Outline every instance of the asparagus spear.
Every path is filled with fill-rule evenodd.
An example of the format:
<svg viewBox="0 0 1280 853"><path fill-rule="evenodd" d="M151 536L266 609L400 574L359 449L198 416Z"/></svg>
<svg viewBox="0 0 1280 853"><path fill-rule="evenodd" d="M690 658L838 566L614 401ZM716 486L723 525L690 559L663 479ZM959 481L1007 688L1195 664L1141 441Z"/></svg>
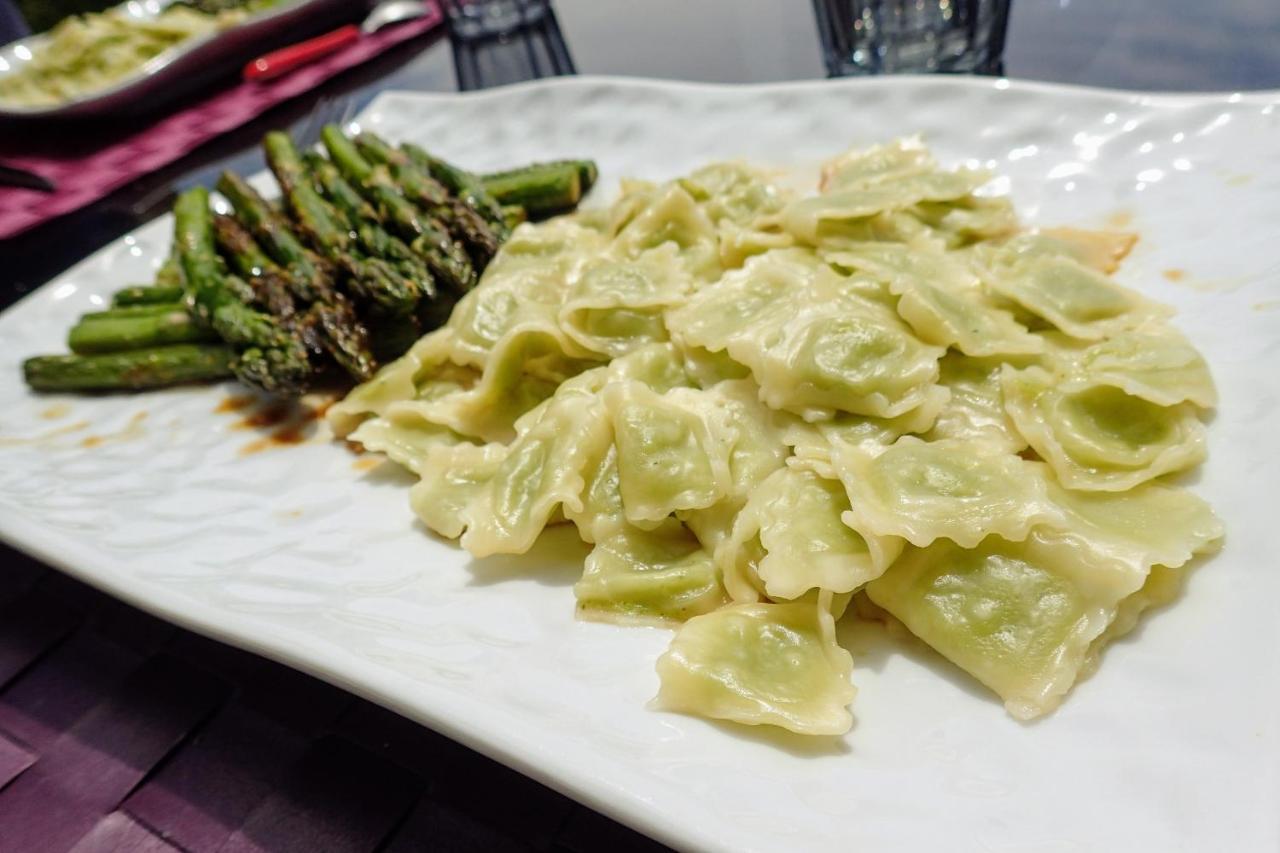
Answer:
<svg viewBox="0 0 1280 853"><path fill-rule="evenodd" d="M272 132L265 137L264 142L268 161L284 192L297 224L314 248L348 273L348 284L358 298L369 301L383 314L410 314L417 304L420 293L413 280L404 277L391 262L383 259L360 256L349 228L342 215L323 198L306 178L306 171L300 155L288 135L281 132Z"/></svg>
<svg viewBox="0 0 1280 853"><path fill-rule="evenodd" d="M332 272L325 263L309 251L292 231L287 221L276 211L241 177L231 172L223 172L217 183L217 188L230 202L239 220L270 257L287 268L290 281L298 298L308 302L321 301L332 288Z"/></svg>
<svg viewBox="0 0 1280 853"><path fill-rule="evenodd" d="M179 299L164 303L146 304L112 307L105 310L85 313L81 316L80 320L116 319L138 317L156 316L179 311L186 311L186 305Z"/></svg>
<svg viewBox="0 0 1280 853"><path fill-rule="evenodd" d="M322 140L334 163L348 181L354 185L374 207L381 222L410 243L410 247L423 259L435 278L460 292L468 291L475 283L476 275L464 248L449 237L446 227L437 220L419 212L414 205L400 193L385 166L373 166L360 153L354 144L333 124L322 129Z"/></svg>
<svg viewBox="0 0 1280 853"><path fill-rule="evenodd" d="M221 245L237 269L255 272L255 294L278 316L287 321L285 326L311 350L328 352L353 377L362 381L372 375L375 363L369 348L367 331L360 322L348 300L331 286L328 272L313 262L305 248L290 234L280 217L250 187L231 179L226 185L236 196L233 206L246 212L250 220L259 223L260 233L266 234L281 253L298 261L282 269L262 250L249 232L234 220L217 220L216 225ZM285 294L312 301L303 313L305 318L293 319L296 308Z"/></svg>
<svg viewBox="0 0 1280 853"><path fill-rule="evenodd" d="M112 298L113 307L126 307L142 305L177 303L183 298L183 290L181 285L160 285L137 285L124 288L114 294Z"/></svg>
<svg viewBox="0 0 1280 853"><path fill-rule="evenodd" d="M364 132L357 136L355 142L358 150L371 162L382 164L388 168L394 181L404 195L428 213L444 221L455 238L462 241L468 248L477 267L483 268L497 251L499 246L509 235L504 216L501 226L496 227L487 222L475 209L458 198L451 196L446 188L410 159L407 154L393 147L372 133Z"/></svg>
<svg viewBox="0 0 1280 853"><path fill-rule="evenodd" d="M276 269L276 264L262 249L246 228L234 217L222 213L213 217L213 226L216 245L238 274L250 279L262 277L270 269Z"/></svg>
<svg viewBox="0 0 1280 853"><path fill-rule="evenodd" d="M183 288L185 284L185 276L178 255L178 249L175 244L166 259L157 272L154 284L158 287L172 287Z"/></svg>
<svg viewBox="0 0 1280 853"><path fill-rule="evenodd" d="M197 316L208 325L225 341L241 351L231 368L242 380L263 390L296 393L304 388L311 372L305 349L286 332L274 318L253 309L239 298L240 291L250 289L235 277L226 275L214 247L212 218L208 203L208 190L197 186L180 195L175 204L175 241L190 301Z"/></svg>
<svg viewBox="0 0 1280 853"><path fill-rule="evenodd" d="M524 207L533 216L544 215L573 208L580 202L583 192L580 169L574 162L553 167L529 168L503 176L485 179L484 186L503 204L516 204Z"/></svg>
<svg viewBox="0 0 1280 853"><path fill-rule="evenodd" d="M181 343L190 343L218 340L211 330L196 322L181 304L164 307L165 311L149 313L128 313L129 309L86 315L69 331L68 344L72 352L79 354L103 353Z"/></svg>
<svg viewBox="0 0 1280 853"><path fill-rule="evenodd" d="M433 277L420 258L402 240L386 231L378 221L372 207L345 179L334 164L316 152L309 152L303 155L304 165L315 186L332 205L335 213L349 230L357 235L358 243L364 252L391 262L404 278L414 283L421 295L418 304L420 311L434 304L437 299L437 291ZM375 357L385 362L387 352L396 348L381 346L382 332L371 334ZM412 316L404 316L399 326L418 325ZM394 312L379 312L395 326ZM384 322L375 318L375 323L380 326Z"/></svg>
<svg viewBox="0 0 1280 853"><path fill-rule="evenodd" d="M478 178L471 174L431 155L421 147L411 144L404 144L402 148L412 161L429 172L435 178L494 227L501 234L506 234L506 227L500 203L490 195Z"/></svg>
<svg viewBox="0 0 1280 853"><path fill-rule="evenodd" d="M437 292L434 278L422 260L403 240L387 231L378 220L374 209L346 180L332 163L317 153L311 152L304 156L304 162L317 187L342 217L349 230L356 235L362 251L368 255L382 258L394 264L403 276L416 284L423 300L429 301L436 298Z"/></svg>
<svg viewBox="0 0 1280 853"><path fill-rule="evenodd" d="M43 356L28 359L22 364L26 382L36 391L84 391L139 390L183 383L223 379L232 376L235 353L230 347L210 344L180 344L107 354Z"/></svg>
<svg viewBox="0 0 1280 853"><path fill-rule="evenodd" d="M274 316L287 323L296 313L297 308L290 284L271 259L267 257L247 230L235 218L225 215L216 215L213 222L216 242L223 255L240 274L249 277L249 284L253 291L253 302Z"/></svg>
<svg viewBox="0 0 1280 853"><path fill-rule="evenodd" d="M513 169L499 171L482 174L478 177L488 190L493 194L492 182L502 182L528 174L549 171L557 171L565 167L574 168L578 173L583 194L589 191L598 178L598 169L594 160L580 160L566 159L531 164Z"/></svg>

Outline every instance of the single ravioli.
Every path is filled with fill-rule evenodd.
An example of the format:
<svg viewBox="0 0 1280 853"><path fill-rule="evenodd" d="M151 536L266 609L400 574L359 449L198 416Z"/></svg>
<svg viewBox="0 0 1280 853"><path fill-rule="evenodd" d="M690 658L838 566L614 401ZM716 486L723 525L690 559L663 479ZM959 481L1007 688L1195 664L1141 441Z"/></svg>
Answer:
<svg viewBox="0 0 1280 853"><path fill-rule="evenodd" d="M843 224L909 208L921 203L953 201L971 196L973 191L989 180L989 173L974 170L941 171L927 150L915 139L845 153L824 166L820 194L791 203L782 213L783 226L801 241L819 245L827 235L826 226Z"/></svg>
<svg viewBox="0 0 1280 853"><path fill-rule="evenodd" d="M803 735L839 735L849 730L853 720L848 708L856 692L850 681L853 660L836 642L829 592L818 599L776 604L737 604L688 620L677 632L668 650L656 662L661 685L656 701L659 708L752 725L775 725Z"/></svg>
<svg viewBox="0 0 1280 853"><path fill-rule="evenodd" d="M1045 524L1041 532L1046 538L1077 539L1136 571L1145 572L1155 565L1180 568L1195 555L1215 548L1224 534L1224 527L1207 503L1190 491L1155 483L1144 483L1124 492L1072 491L1060 486L1044 466L1050 498L1062 511L1061 519Z"/></svg>
<svg viewBox="0 0 1280 853"><path fill-rule="evenodd" d="M471 386L455 388L452 383L440 390L425 382L416 400L392 404L392 407L415 409L423 420L445 426L464 436L481 441L509 441L515 436L515 424L518 419L552 396L563 381L589 367L593 364L564 357L559 337L534 329L516 328L497 343L485 364L482 375Z"/></svg>
<svg viewBox="0 0 1280 853"><path fill-rule="evenodd" d="M985 442L953 439L927 442L908 436L885 448L843 445L834 450L831 463L846 488L851 506L845 522L865 536L899 536L921 548L942 537L971 549L992 533L1013 541L1023 540L1033 525L1056 519L1059 510L1050 502L1043 477L1032 463Z"/></svg>
<svg viewBox="0 0 1280 853"><path fill-rule="evenodd" d="M673 245L669 243L641 254L635 261L601 260L588 267L569 289L559 312L558 320L567 335L585 349L610 357L618 357L649 343L665 341L668 337L663 318L664 308L680 303L691 285L691 280L678 259Z"/></svg>
<svg viewBox="0 0 1280 853"><path fill-rule="evenodd" d="M443 459L423 472L422 480L415 486L410 500L424 522L443 534L456 536L458 528L465 528L460 544L477 558L499 553L518 554L528 550L562 504L573 511L581 511L586 474L607 451L610 434L607 413L599 399L573 394L556 397L521 421L515 441L482 455L467 445L459 445L459 458ZM441 519L444 507L457 507L455 518Z"/></svg>
<svg viewBox="0 0 1280 853"><path fill-rule="evenodd" d="M1165 326L1149 325L1140 329L1122 332L1108 339L1083 347L1060 344L1051 350L1056 367L1062 373L1092 382L1115 386L1129 394L1162 406L1172 406L1188 401L1202 408L1212 408L1218 404L1217 391L1203 356L1178 332Z"/></svg>
<svg viewBox="0 0 1280 853"><path fill-rule="evenodd" d="M1099 340L1124 330L1134 328L1154 318L1167 317L1173 312L1167 307L1150 301L1136 292L1120 286L1107 276L1065 255L1017 252L1005 246L983 255L984 271L983 280L990 289L1050 323L1072 337L1089 340Z"/></svg>
<svg viewBox="0 0 1280 853"><path fill-rule="evenodd" d="M1010 313L994 306L981 290L977 278L965 265L932 241L918 240L910 244L879 242L859 244L823 255L844 268L862 270L888 281L890 292L899 298L895 310L922 340L938 346L953 347L970 356L1037 354L1044 349L1044 342L1017 322Z"/></svg>
<svg viewBox="0 0 1280 853"><path fill-rule="evenodd" d="M947 388L936 385L926 389L924 399L918 407L894 418L880 418L840 413L828 420L808 422L798 418L786 419L781 438L792 450L794 456L812 465L824 464L830 469L832 448L845 444L878 446L891 444L904 435L929 432L950 400L951 392ZM823 475L835 478L834 473Z"/></svg>
<svg viewBox="0 0 1280 853"><path fill-rule="evenodd" d="M756 225L761 218L777 212L783 207L788 199L783 191L769 182L765 174L744 163L711 163L676 181L698 204L711 221L717 225L731 223L738 226L749 227Z"/></svg>
<svg viewBox="0 0 1280 853"><path fill-rule="evenodd" d="M647 202L619 232L613 243L613 251L628 257L637 257L646 251L669 243L674 245L681 260L689 274L704 280L713 280L721 274L715 226L705 212L688 192L676 182L660 186Z"/></svg>
<svg viewBox="0 0 1280 853"><path fill-rule="evenodd" d="M1112 385L1067 383L1042 368L1032 367L1020 371L1006 365L1002 373L1002 386L1006 408L1018 430L1040 456L1051 465L1060 482L1069 489L1123 491L1164 474L1189 468L1203 461L1206 454L1204 428L1190 404L1165 407L1131 395Z"/></svg>
<svg viewBox="0 0 1280 853"><path fill-rule="evenodd" d="M924 434L926 440L956 439L985 441L1011 453L1018 453L1029 445L1018 431L1005 408L1000 374L1004 363L1001 359L975 359L956 353L948 353L940 362L939 384L950 393L933 422Z"/></svg>
<svg viewBox="0 0 1280 853"><path fill-rule="evenodd" d="M560 351L568 358L589 358L592 354L578 345L559 328L557 316L567 293L587 265L596 261L608 246L600 235L568 221L556 221L543 228L519 227L485 270L482 283L460 299L450 316L447 326L453 332L454 348L451 358L458 363L485 368L490 355L502 340L519 331L533 331L554 338Z"/></svg>
<svg viewBox="0 0 1280 853"><path fill-rule="evenodd" d="M681 510L676 514L693 531L708 550L714 552L730 534L735 520L750 495L763 480L784 464L788 450L782 439L777 415L758 401L758 386L749 379L723 381L711 387L701 396L714 431L726 452L729 476L724 496L710 507Z"/></svg>
<svg viewBox="0 0 1280 853"><path fill-rule="evenodd" d="M348 435L348 440L360 444L365 450L382 454L410 471L420 474L431 466L430 455L434 448L442 446L447 447L461 443L465 440L451 429L423 419L412 409L405 410L394 407L383 416L366 419Z"/></svg>
<svg viewBox="0 0 1280 853"><path fill-rule="evenodd" d="M764 552L754 567L769 597L776 599L797 599L813 588L848 594L881 574L903 549L900 538L872 536L869 540L844 524L841 516L849 510L849 501L840 482L826 479L807 469L788 465L772 473L752 494L735 524L734 539L745 542L756 535Z"/></svg>
<svg viewBox="0 0 1280 853"><path fill-rule="evenodd" d="M1053 711L1089 663L1097 641L1116 618L1122 601L1141 590L1147 574L1115 562L1077 540L1045 540L1035 533L1027 541L1014 543L993 536L971 550L943 538L924 549L909 548L885 574L866 586L870 599L903 623L915 635L997 693L1013 716L1025 720Z"/></svg>
<svg viewBox="0 0 1280 853"><path fill-rule="evenodd" d="M374 377L349 392L345 398L331 406L326 414L327 421L338 438L345 437L367 418L383 414L391 404L417 398L420 383L450 366L449 358L453 350L453 333L447 329L440 329L421 338L399 358L381 368ZM475 372L472 382L479 376Z"/></svg>
<svg viewBox="0 0 1280 853"><path fill-rule="evenodd" d="M625 525L597 541L586 561L583 576L574 587L579 616L596 621L607 621L625 624L667 624L716 610L727 601L712 557L686 528L675 520L668 520L654 530L646 531Z"/></svg>
<svg viewBox="0 0 1280 853"><path fill-rule="evenodd" d="M628 523L641 527L653 527L678 510L699 509L711 506L728 494L730 477L726 448L717 439L707 417L708 402L700 396L706 392L679 388L660 395L636 381L610 383L602 392L612 425L617 452L620 492Z"/></svg>
<svg viewBox="0 0 1280 853"><path fill-rule="evenodd" d="M1041 229L1014 237L1009 243L1023 245L1026 252L1068 256L1091 268L1107 274L1114 272L1136 243L1138 238L1136 234L1125 232L1095 231L1066 227L1054 227Z"/></svg>
<svg viewBox="0 0 1280 853"><path fill-rule="evenodd" d="M751 336L768 320L780 313L791 314L810 281L816 278L836 279L836 274L814 254L805 250L779 250L748 260L742 269L729 272L712 284L696 289L683 305L674 308L667 313L666 322L674 337L687 346L704 348L712 352L722 352L735 336Z"/></svg>
<svg viewBox="0 0 1280 853"><path fill-rule="evenodd" d="M937 361L945 350L920 342L889 308L868 299L836 279L810 291L803 303L788 311L778 311L748 332L734 335L728 340L728 351L735 360L748 366L761 389L761 399L772 408L789 410L809 420L829 419L838 411L891 419L917 408L925 402L938 374Z"/></svg>

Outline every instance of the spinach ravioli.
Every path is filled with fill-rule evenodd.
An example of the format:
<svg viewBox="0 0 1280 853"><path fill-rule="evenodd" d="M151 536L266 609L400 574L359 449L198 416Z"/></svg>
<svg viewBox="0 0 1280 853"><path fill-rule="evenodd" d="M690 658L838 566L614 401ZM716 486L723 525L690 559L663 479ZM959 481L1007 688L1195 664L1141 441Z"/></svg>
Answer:
<svg viewBox="0 0 1280 853"><path fill-rule="evenodd" d="M1132 628L1143 610L1175 597L1189 561L1216 546L1225 531L1206 503L1170 479L1205 459L1205 414L1218 400L1207 362L1168 322L1169 311L1113 277L1134 239L1127 234L1021 227L1009 199L982 193L986 172L943 169L916 139L844 153L825 166L817 193L802 196L741 163L716 163L667 183L625 180L612 204L517 229L446 323L328 411L333 431L399 463L419 478L409 502L425 526L477 556L526 553L547 525L571 524L591 549L574 590L579 618L674 628L670 649L658 660L658 708L818 736L840 735L851 728L856 662L839 643L835 624L846 612L887 614L1000 697L1012 715L1025 720L1051 711L1097 663L1103 645Z"/></svg>

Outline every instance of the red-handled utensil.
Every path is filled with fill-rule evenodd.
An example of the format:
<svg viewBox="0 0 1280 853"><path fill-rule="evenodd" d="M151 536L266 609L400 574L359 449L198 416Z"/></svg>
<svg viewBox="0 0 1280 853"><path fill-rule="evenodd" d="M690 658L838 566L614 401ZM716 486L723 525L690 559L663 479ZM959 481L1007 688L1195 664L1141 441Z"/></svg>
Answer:
<svg viewBox="0 0 1280 853"><path fill-rule="evenodd" d="M299 67L341 49L367 35L374 33L386 26L419 18L429 13L432 8L422 0L387 0L376 6L367 18L359 25L347 25L326 34L270 52L248 63L241 74L246 81L265 81L277 78Z"/></svg>

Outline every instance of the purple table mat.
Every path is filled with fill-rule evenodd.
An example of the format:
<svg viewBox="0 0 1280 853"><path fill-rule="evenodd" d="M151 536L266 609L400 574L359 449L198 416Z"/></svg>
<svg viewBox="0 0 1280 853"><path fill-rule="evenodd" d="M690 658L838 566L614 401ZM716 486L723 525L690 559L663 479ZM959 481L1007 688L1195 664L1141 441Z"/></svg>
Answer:
<svg viewBox="0 0 1280 853"><path fill-rule="evenodd" d="M548 851L552 853L656 853L664 848L534 782L387 710L303 674L182 630L135 610L0 545L0 853L170 853L174 851L258 853L407 853L411 851Z"/></svg>

